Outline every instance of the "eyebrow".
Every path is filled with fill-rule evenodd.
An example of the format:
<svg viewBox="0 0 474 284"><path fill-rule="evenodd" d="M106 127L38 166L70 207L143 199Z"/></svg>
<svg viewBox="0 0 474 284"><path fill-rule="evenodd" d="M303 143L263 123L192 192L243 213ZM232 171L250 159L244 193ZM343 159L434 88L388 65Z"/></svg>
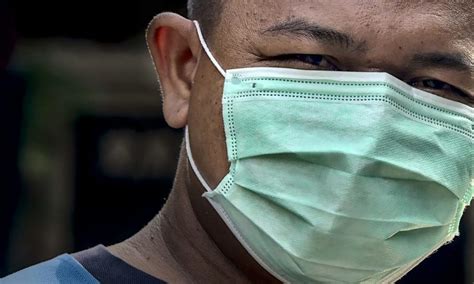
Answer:
<svg viewBox="0 0 474 284"><path fill-rule="evenodd" d="M368 52L368 44L364 41L358 41L352 36L346 33L338 31L329 27L324 27L315 23L309 22L303 19L292 20L278 23L262 31L263 35L269 34L272 35L281 35L298 38L303 37L315 41L322 42L323 44L336 45L346 49L357 52ZM414 65L426 67L448 69L465 72L467 71L474 72L474 64L466 54L460 53L424 53L416 54L411 58Z"/></svg>
<svg viewBox="0 0 474 284"><path fill-rule="evenodd" d="M424 53L422 54L415 54L412 59L412 61L415 65L419 65L425 67L440 68L451 69L459 71L469 71L474 72L474 65L467 55L460 53Z"/></svg>
<svg viewBox="0 0 474 284"><path fill-rule="evenodd" d="M367 51L367 44L364 42L357 41L350 35L328 27L324 27L317 24L308 22L304 20L298 19L279 23L264 30L261 34L282 35L293 37L302 37L332 45L338 45L343 48L355 51Z"/></svg>

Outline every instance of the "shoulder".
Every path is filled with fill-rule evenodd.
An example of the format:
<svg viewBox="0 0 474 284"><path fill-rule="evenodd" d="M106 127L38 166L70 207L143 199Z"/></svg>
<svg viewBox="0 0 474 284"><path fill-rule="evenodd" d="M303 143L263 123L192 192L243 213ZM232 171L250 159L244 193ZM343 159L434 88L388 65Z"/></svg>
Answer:
<svg viewBox="0 0 474 284"><path fill-rule="evenodd" d="M39 283L57 284L61 283L82 284L94 284L99 283L80 263L71 256L67 254L64 254L48 261L32 266L10 275L4 278L0 279L0 284L32 283Z"/></svg>

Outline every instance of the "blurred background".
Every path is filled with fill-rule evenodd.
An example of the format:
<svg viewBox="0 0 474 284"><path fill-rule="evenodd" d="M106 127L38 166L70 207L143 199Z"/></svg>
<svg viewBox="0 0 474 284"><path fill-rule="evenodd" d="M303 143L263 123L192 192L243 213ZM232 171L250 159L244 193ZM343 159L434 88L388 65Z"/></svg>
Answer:
<svg viewBox="0 0 474 284"><path fill-rule="evenodd" d="M144 39L145 28L154 15L163 11L172 11L186 15L185 1L146 0L126 1L52 1L0 0L0 118L2 129L0 150L0 277L62 253L82 250L100 243L109 245L127 238L144 226L159 210L165 201L172 184L182 133L167 127L162 117L159 89ZM474 215L470 209L463 223L463 235L408 275L401 283L474 283Z"/></svg>
<svg viewBox="0 0 474 284"><path fill-rule="evenodd" d="M145 29L149 21L160 11L174 11L185 15L185 1L60 1L54 1L0 0L0 120L2 124L0 198L0 277L22 268L62 253L85 249L99 243L110 244L125 239L144 226L159 211L170 190L181 140L181 132L167 127L162 118L159 88L145 43Z"/></svg>

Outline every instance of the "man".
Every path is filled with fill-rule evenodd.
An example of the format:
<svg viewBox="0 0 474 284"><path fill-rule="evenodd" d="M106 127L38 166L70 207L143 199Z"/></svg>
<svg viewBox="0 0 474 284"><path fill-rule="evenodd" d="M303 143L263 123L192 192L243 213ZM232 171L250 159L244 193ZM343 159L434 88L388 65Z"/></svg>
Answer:
<svg viewBox="0 0 474 284"><path fill-rule="evenodd" d="M165 282L176 283L246 283L395 282L457 233L462 212L471 200L474 84L473 11L469 1L248 1L193 0L190 4L190 17L200 24L171 13L158 14L148 29L148 42L162 87L164 116L171 127L187 129L173 190L167 203L156 218L140 232L125 242L107 248L99 247L73 255L65 255L5 278L6 283L22 282L77 283Z"/></svg>

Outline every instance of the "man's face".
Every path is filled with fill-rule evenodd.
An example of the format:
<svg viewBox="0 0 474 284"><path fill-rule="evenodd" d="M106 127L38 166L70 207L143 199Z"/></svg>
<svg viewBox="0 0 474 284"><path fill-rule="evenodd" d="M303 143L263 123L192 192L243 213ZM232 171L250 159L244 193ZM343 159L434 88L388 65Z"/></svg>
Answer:
<svg viewBox="0 0 474 284"><path fill-rule="evenodd" d="M412 85L425 91L473 106L474 98L474 40L473 36L474 24L467 11L457 12L456 6L461 7L460 1L450 7L449 2L433 1L370 1L360 0L304 1L272 0L273 1L225 1L225 9L209 43L211 50L224 69L265 66L318 70L368 71L387 72ZM194 156L204 177L211 187L216 187L222 178L227 174L228 168L221 104L223 78L203 55L193 86L188 121ZM466 0L465 7L470 5Z"/></svg>

